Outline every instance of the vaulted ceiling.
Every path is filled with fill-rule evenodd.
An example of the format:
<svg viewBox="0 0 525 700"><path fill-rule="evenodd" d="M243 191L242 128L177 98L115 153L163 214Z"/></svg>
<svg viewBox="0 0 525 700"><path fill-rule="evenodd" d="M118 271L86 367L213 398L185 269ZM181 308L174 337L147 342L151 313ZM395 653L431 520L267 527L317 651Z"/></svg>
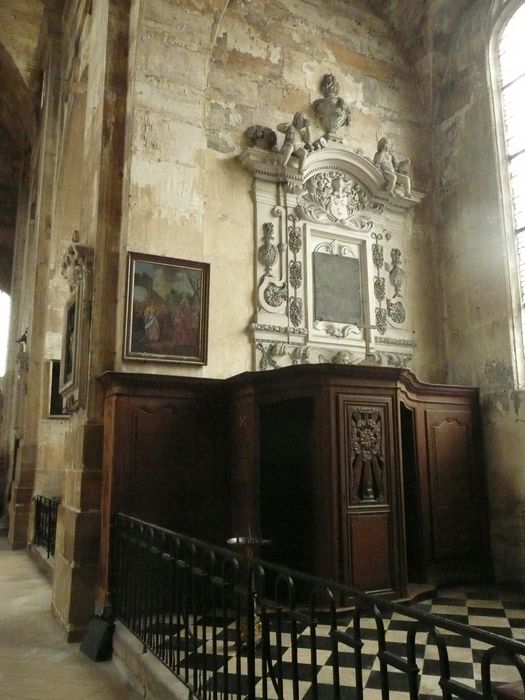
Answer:
<svg viewBox="0 0 525 700"><path fill-rule="evenodd" d="M404 47L411 62L415 63L419 60L431 49L435 51L445 50L462 14L476 0L368 0L369 5L382 17L388 22Z"/></svg>

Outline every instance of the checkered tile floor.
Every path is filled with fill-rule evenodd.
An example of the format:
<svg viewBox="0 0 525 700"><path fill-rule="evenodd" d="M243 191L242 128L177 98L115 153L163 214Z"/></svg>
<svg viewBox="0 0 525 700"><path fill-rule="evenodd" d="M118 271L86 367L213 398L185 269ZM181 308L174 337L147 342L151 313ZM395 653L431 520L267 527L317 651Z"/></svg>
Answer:
<svg viewBox="0 0 525 700"><path fill-rule="evenodd" d="M505 636L525 641L525 595L499 593L492 589L471 589L441 590L434 598L414 605L419 609ZM483 643L440 630L446 638L452 678L468 687L481 690L481 659L483 652L488 646ZM442 697L439 685L439 659L437 647L428 641L426 633L416 633L417 664L421 673L419 697L425 700ZM362 651L363 681L366 699L381 699L381 680L377 656L376 625L375 620L362 618L361 628L364 645ZM332 649L328 625L319 624L317 628L317 669L318 697L322 700L333 699ZM298 659L299 697L303 700L311 700L314 696L311 685L310 642L308 629L304 629L298 639ZM409 619L395 612L390 619L384 619L386 634L387 650L400 656L406 656L406 635ZM340 645L339 657L341 696L343 700L356 698L354 656L350 648ZM209 652L204 663L202 655L194 656L191 652L186 661L190 667L198 665L201 670L206 662L205 676L210 689L216 683L219 690L223 689L225 667L218 664L213 674L213 656ZM502 657L493 661L491 675L493 686L517 681L520 677L516 668ZM292 698L292 651L290 647L290 637L285 628L282 638L282 646L286 647L281 658L285 698ZM394 700L409 699L407 679L404 673L397 671L389 666L390 697ZM238 655L232 650L228 663L230 692L237 690L235 679L236 668L240 667L242 675L247 673L246 655ZM262 662L259 657L256 661L257 697L263 697ZM339 630L351 629L351 616L341 616ZM268 699L277 697L268 680ZM169 635L165 629L165 644L170 645ZM241 694L244 689L246 677L241 678ZM275 642L275 633L271 632L271 642ZM211 652L211 642L207 642L207 651ZM175 642L171 639L171 650Z"/></svg>

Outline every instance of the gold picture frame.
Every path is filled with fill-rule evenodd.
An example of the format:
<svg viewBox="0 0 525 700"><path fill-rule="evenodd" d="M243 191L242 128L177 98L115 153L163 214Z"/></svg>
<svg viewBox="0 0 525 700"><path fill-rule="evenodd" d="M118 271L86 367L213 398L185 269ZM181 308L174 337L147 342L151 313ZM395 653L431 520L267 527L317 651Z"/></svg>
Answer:
<svg viewBox="0 0 525 700"><path fill-rule="evenodd" d="M123 359L151 362L205 365L207 361L209 289L209 277L210 267L207 263L129 252L127 270L127 297Z"/></svg>

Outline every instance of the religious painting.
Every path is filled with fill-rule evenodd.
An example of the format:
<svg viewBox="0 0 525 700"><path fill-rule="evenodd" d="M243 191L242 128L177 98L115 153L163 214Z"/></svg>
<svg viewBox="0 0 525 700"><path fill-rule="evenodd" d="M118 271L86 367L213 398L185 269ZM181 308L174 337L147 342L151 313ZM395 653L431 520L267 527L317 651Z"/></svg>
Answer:
<svg viewBox="0 0 525 700"><path fill-rule="evenodd" d="M207 358L208 305L209 289L209 264L130 252L128 256L127 301L124 359L148 361L206 364Z"/></svg>
<svg viewBox="0 0 525 700"><path fill-rule="evenodd" d="M62 344L62 350L60 370L60 392L62 393L69 388L76 384L77 368L78 322L78 311L79 305L78 301L79 293L78 287L69 298L65 308Z"/></svg>

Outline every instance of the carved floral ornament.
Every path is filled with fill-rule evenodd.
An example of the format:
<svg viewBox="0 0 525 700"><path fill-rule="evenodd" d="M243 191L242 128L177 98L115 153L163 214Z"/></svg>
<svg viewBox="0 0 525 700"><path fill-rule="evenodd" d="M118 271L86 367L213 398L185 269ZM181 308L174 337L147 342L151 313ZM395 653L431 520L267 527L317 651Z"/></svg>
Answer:
<svg viewBox="0 0 525 700"><path fill-rule="evenodd" d="M87 273L91 270L93 255L92 249L88 247L75 242L71 242L64 254L62 260L60 273L66 280L69 286L71 293L83 281Z"/></svg>
<svg viewBox="0 0 525 700"><path fill-rule="evenodd" d="M382 437L383 416L381 410L370 408L354 408L351 413L350 422L351 456L351 498L353 502L382 500L384 496L384 480L383 471L384 461Z"/></svg>
<svg viewBox="0 0 525 700"><path fill-rule="evenodd" d="M303 193L298 196L298 211L302 218L319 223L335 223L350 229L364 231L371 231L373 223L369 216L364 213L368 210L380 213L383 206L371 202L365 188L354 178L349 174L337 169L328 169L315 174L306 181Z"/></svg>

